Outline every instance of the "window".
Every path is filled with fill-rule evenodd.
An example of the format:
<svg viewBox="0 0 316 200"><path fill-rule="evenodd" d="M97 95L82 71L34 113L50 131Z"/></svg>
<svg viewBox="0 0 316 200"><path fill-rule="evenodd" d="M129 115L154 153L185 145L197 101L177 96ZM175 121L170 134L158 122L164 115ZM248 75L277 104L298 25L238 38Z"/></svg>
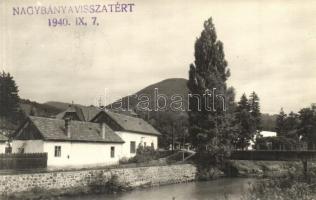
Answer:
<svg viewBox="0 0 316 200"><path fill-rule="evenodd" d="M136 142L135 141L131 141L130 144L130 153L136 153Z"/></svg>
<svg viewBox="0 0 316 200"><path fill-rule="evenodd" d="M115 156L115 147L113 145L111 148L111 158L114 158Z"/></svg>
<svg viewBox="0 0 316 200"><path fill-rule="evenodd" d="M61 146L55 146L55 152L54 153L55 157L61 157Z"/></svg>

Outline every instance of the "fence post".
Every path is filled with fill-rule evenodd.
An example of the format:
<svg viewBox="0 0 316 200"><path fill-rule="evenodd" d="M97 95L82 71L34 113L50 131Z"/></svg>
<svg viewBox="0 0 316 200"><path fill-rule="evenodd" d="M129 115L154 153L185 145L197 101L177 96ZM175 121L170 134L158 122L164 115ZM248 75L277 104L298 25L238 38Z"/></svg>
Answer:
<svg viewBox="0 0 316 200"><path fill-rule="evenodd" d="M308 160L302 160L303 166L303 174L305 179L307 179L308 166L307 163L308 165L307 161Z"/></svg>

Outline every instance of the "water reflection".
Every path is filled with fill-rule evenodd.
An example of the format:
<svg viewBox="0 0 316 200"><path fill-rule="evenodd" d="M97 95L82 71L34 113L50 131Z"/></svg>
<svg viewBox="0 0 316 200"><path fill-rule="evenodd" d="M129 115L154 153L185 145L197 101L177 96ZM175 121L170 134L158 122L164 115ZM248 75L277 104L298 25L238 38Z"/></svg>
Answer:
<svg viewBox="0 0 316 200"><path fill-rule="evenodd" d="M196 182L180 184L169 185L151 188L136 190L124 193L113 195L89 195L80 197L70 198L62 198L62 200L70 200L74 199L85 200L145 200L173 200L171 199L180 200L220 200L225 199L225 195L229 197L230 200L240 200L243 193L247 191L249 187L249 183L253 183L256 179L244 178L226 178L217 180L204 182Z"/></svg>

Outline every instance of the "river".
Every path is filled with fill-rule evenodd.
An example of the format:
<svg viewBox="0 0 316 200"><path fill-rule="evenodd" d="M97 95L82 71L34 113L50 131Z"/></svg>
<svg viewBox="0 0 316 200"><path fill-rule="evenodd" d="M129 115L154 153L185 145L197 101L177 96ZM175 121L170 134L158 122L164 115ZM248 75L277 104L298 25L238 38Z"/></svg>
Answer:
<svg viewBox="0 0 316 200"><path fill-rule="evenodd" d="M123 193L116 194L110 195L90 195L79 197L65 197L60 199L65 200L126 200L173 200L171 199L180 200L221 200L225 199L224 193L229 196L229 200L240 200L243 193L247 192L250 183L256 182L254 178L224 178L216 180L203 182L194 182L178 184L168 185L157 187L135 190Z"/></svg>

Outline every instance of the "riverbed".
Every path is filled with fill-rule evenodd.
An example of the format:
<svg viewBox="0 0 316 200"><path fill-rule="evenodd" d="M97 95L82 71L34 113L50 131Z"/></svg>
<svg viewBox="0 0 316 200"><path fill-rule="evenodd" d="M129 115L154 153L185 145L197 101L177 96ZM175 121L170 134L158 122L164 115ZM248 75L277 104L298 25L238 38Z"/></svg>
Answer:
<svg viewBox="0 0 316 200"><path fill-rule="evenodd" d="M157 187L142 189L135 190L123 193L108 195L88 195L80 197L66 197L60 198L63 200L125 200L174 200L224 200L225 196L229 196L229 200L240 200L243 194L248 191L250 183L253 183L257 180L253 178L223 178L223 179L201 182L194 182L161 186Z"/></svg>

